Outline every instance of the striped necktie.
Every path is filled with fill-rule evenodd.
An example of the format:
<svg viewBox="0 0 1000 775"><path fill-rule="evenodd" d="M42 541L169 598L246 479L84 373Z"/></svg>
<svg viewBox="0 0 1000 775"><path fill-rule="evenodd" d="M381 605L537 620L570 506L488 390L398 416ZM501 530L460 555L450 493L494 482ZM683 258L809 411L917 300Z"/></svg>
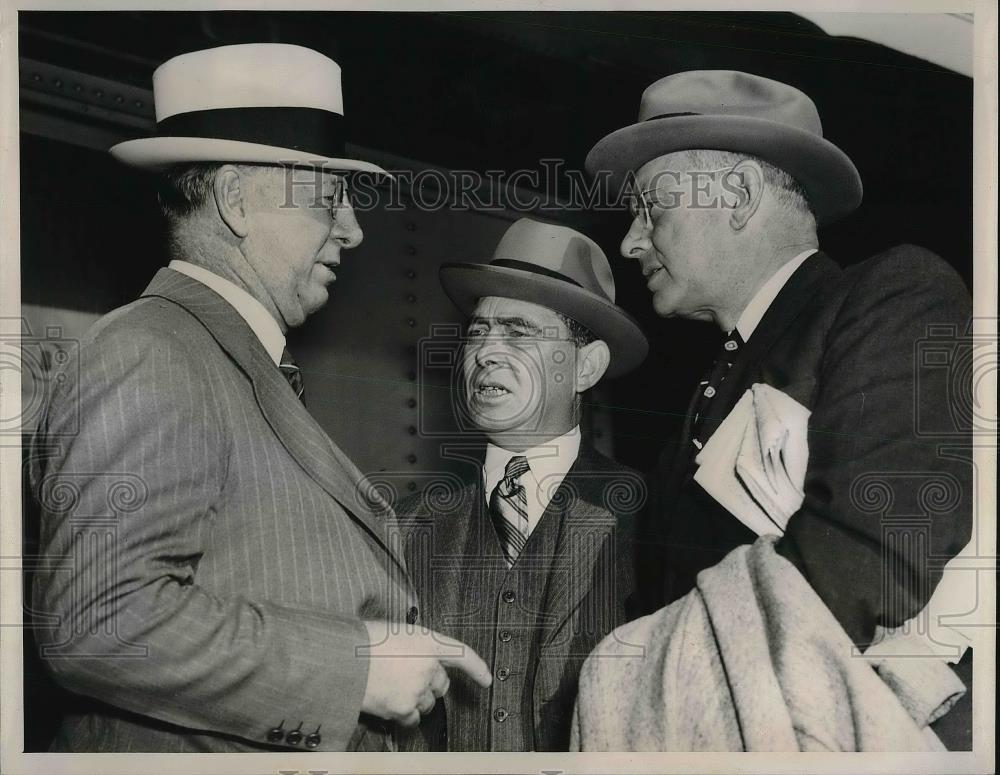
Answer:
<svg viewBox="0 0 1000 775"><path fill-rule="evenodd" d="M305 404L303 377L299 368L286 347L282 353L281 359L279 365L279 369L301 402Z"/></svg>
<svg viewBox="0 0 1000 775"><path fill-rule="evenodd" d="M504 476L492 492L489 505L494 525L508 561L508 566L512 566L523 549L528 536L528 524L526 494L524 485L519 482L520 477L529 470L529 465L525 456L515 456L510 459L506 466Z"/></svg>

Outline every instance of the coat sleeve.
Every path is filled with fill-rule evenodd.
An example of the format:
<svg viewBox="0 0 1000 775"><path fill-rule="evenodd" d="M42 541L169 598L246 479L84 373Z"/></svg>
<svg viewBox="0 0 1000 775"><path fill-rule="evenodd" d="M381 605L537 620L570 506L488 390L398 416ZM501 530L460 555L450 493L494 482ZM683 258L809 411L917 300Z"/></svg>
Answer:
<svg viewBox="0 0 1000 775"><path fill-rule="evenodd" d="M36 633L43 658L64 687L123 709L187 728L229 735L266 745L268 731L283 721L286 732L301 722L303 736L321 727L321 750L344 750L356 728L369 665L356 651L369 643L363 623L350 612L300 610L243 596L221 597L199 586L198 570L227 473L228 437L218 397L212 395L205 366L186 345L161 333L117 329L83 348L77 364L58 382L36 440L32 484L41 507L42 551L48 562L35 576L32 606L51 623Z"/></svg>
<svg viewBox="0 0 1000 775"><path fill-rule="evenodd" d="M776 549L797 566L858 646L870 644L877 625L896 627L923 609L941 576L942 565L967 543L971 534L972 473L968 433L956 428L947 438L926 434L920 428L930 414L938 418L971 400L971 384L959 366L961 339L970 323L971 302L959 277L941 259L919 248L903 246L870 261L847 294L828 333L809 430L810 455L802 508L792 516ZM953 333L949 345L955 352L951 367L929 366L920 355L932 328Z"/></svg>

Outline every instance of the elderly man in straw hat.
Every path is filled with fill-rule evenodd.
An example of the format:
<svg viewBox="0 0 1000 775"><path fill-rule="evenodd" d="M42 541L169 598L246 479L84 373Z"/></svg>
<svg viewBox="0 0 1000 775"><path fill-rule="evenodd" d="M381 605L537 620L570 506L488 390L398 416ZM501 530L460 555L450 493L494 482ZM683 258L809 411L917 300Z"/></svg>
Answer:
<svg viewBox="0 0 1000 775"><path fill-rule="evenodd" d="M723 332L723 344L712 368L696 388L680 433L663 452L639 541L638 584L648 612L702 588L700 573L761 534L776 534L775 552L798 570L854 645L863 648L923 610L942 575L942 566L970 540L972 494L968 430L958 425L937 438L921 438L920 425L929 416L948 418L952 402L969 405L969 376L945 361L921 359L921 342L938 332L955 353L971 321L969 292L953 269L926 249L905 244L843 269L819 249L817 228L849 215L862 202L862 179L848 156L823 136L817 108L808 96L789 85L738 71L691 71L662 78L643 92L638 122L607 135L594 146L587 159L588 170L620 182L633 175L634 204L620 253L638 263L658 315L708 321ZM770 445L745 450L737 431L762 439L767 424L778 431Z"/></svg>
<svg viewBox="0 0 1000 775"><path fill-rule="evenodd" d="M362 241L343 176L350 171L384 172L373 164L344 158L340 67L316 51L291 45L257 44L215 48L171 58L153 74L158 136L121 143L111 150L116 159L161 173L161 202L169 224L172 262L158 272L140 299L100 319L81 344L79 359L60 374L37 439L31 479L42 509L42 549L49 558L72 557L69 569L52 564L37 573L32 603L52 624L37 631L42 656L59 682L86 700L65 718L54 748L63 751L138 751L383 750L393 747L394 724L415 724L448 689L447 666L468 672L472 683L490 684L487 668L469 647L415 626L422 619L403 559L386 538L395 518L304 408L302 378L285 348L285 333L325 303L343 253Z"/></svg>
<svg viewBox="0 0 1000 775"><path fill-rule="evenodd" d="M616 289L607 257L591 239L569 228L523 218L506 230L489 263L444 264L440 273L445 292L469 319L461 360L460 412L469 429L488 440L481 457L470 454L466 482L410 498L397 509L406 531L407 559L431 626L469 644L486 657L495 681L488 688L456 675L446 699L423 724L415 747L457 751L566 751L579 667L595 644L625 618L625 600L632 591L632 517L644 501L645 486L639 474L603 456L580 436L581 396L607 375L618 376L636 367L647 354L647 341L633 319L614 303Z"/></svg>

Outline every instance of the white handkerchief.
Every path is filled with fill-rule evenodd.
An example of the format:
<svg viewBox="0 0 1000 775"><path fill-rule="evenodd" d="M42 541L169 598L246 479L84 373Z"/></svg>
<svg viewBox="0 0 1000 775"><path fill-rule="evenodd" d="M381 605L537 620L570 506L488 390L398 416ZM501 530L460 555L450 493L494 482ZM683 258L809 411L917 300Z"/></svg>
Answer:
<svg viewBox="0 0 1000 775"><path fill-rule="evenodd" d="M738 519L757 534L782 534L789 518L801 505L804 497L803 486L808 460L807 430L810 411L782 391L758 382L747 390L695 459L699 467L694 478L706 491Z"/></svg>

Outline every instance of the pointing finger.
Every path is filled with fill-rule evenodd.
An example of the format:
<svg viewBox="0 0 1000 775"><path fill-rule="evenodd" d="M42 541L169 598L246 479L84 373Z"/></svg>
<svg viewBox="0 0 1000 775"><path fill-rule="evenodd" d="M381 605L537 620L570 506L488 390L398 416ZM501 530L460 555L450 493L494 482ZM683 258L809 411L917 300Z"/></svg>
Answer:
<svg viewBox="0 0 1000 775"><path fill-rule="evenodd" d="M492 675L487 665L477 653L469 646L461 642L438 633L432 633L438 645L439 660L441 664L447 667L460 669L472 678L476 683L485 688L490 686L492 682Z"/></svg>

